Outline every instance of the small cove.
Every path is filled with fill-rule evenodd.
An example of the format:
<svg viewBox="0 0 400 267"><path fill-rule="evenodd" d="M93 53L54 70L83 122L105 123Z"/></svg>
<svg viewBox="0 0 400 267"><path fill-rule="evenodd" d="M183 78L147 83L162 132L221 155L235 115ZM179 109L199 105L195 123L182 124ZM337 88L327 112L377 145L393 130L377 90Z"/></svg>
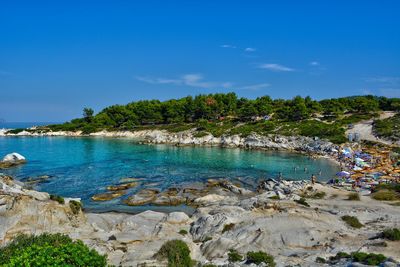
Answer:
<svg viewBox="0 0 400 267"><path fill-rule="evenodd" d="M168 188L186 186L196 183L202 183L210 179L224 178L239 183L248 188L254 189L259 181L266 178L276 178L281 172L284 179L296 180L308 179L314 172L322 182L330 179L338 170L338 166L332 161L325 159L310 159L306 156L294 153L257 150L247 150L236 148L204 147L180 147L169 145L143 145L132 139L123 138L65 137L0 137L0 156L13 152L17 152L27 157L28 163L19 167L1 171L22 181L43 176L47 177L40 183L34 185L34 189L68 197L77 197L81 198L87 210L97 212L113 211L135 213L148 209L164 211L185 210L185 206L171 207L149 206L130 207L122 203L123 199L145 188L156 188L162 191ZM102 202L91 201L91 195L107 192L106 186L118 184L123 178L140 178L139 186L129 189L127 195L110 201Z"/></svg>

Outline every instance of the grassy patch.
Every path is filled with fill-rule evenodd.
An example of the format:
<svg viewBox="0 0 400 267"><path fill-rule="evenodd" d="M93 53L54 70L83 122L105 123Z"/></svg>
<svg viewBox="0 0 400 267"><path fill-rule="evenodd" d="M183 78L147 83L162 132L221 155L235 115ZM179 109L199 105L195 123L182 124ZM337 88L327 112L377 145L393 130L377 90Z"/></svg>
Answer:
<svg viewBox="0 0 400 267"><path fill-rule="evenodd" d="M348 194L348 196L347 200L354 201L360 201L360 197L358 193L353 192L353 193Z"/></svg>
<svg viewBox="0 0 400 267"><path fill-rule="evenodd" d="M400 140L400 114L398 114L390 118L382 120L377 120L374 122L373 129L376 134L380 137L381 137L393 140Z"/></svg>
<svg viewBox="0 0 400 267"><path fill-rule="evenodd" d="M156 258L160 260L168 260L168 267L189 267L193 266L193 262L190 256L190 251L186 243L180 240L172 240L166 242L155 255Z"/></svg>
<svg viewBox="0 0 400 267"><path fill-rule="evenodd" d="M248 263L250 264L253 263L258 265L262 263L266 264L267 267L275 267L276 265L276 263L274 261L274 257L264 252L260 251L256 252L248 252L246 256L247 262Z"/></svg>
<svg viewBox="0 0 400 267"><path fill-rule="evenodd" d="M386 260L386 257L384 255L380 254L371 253L357 252L353 252L352 254L351 252L351 257L354 262L359 262L364 264L376 266L382 263Z"/></svg>
<svg viewBox="0 0 400 267"><path fill-rule="evenodd" d="M346 215L344 216L341 217L341 218L345 223L346 221L346 224L354 228L362 228L363 226L364 225L360 223L357 217Z"/></svg>

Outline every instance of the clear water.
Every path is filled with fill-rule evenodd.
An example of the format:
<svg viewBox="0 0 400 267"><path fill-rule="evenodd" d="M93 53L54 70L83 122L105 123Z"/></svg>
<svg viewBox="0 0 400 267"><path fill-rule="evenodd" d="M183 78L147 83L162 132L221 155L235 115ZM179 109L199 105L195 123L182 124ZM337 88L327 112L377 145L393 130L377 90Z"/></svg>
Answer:
<svg viewBox="0 0 400 267"><path fill-rule="evenodd" d="M251 188L256 186L259 180L268 177L277 177L280 171L285 179L309 179L312 173L316 173L320 180L328 180L338 171L338 167L331 161L324 159L312 160L305 156L291 153L236 149L227 149L215 147L178 147L170 145L142 145L131 139L91 138L56 137L0 137L0 156L13 152L17 152L27 157L28 163L12 169L2 171L23 181L31 177L46 175L52 176L47 182L37 185L35 189L68 197L80 197L88 210L95 211L109 211L138 212L149 207L131 207L124 205L121 201L124 197L106 202L94 202L89 198L95 194L106 192L105 186L117 184L122 177L144 178L142 185L129 191L130 195L145 187L165 189L171 186L177 186L189 183L205 181L210 178L226 178L236 181L241 181L243 185ZM154 210L166 208L160 207L151 207Z"/></svg>

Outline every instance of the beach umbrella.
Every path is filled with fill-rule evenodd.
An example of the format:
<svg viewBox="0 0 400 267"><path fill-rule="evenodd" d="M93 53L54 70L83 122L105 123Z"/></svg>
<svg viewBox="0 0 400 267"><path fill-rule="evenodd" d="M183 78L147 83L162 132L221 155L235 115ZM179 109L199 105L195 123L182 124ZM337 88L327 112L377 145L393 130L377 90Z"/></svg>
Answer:
<svg viewBox="0 0 400 267"><path fill-rule="evenodd" d="M360 171L363 169L361 167L357 166L356 166L352 169L355 171Z"/></svg>
<svg viewBox="0 0 400 267"><path fill-rule="evenodd" d="M341 177L346 177L350 176L350 173L346 171L341 171L337 173L336 172L336 176Z"/></svg>

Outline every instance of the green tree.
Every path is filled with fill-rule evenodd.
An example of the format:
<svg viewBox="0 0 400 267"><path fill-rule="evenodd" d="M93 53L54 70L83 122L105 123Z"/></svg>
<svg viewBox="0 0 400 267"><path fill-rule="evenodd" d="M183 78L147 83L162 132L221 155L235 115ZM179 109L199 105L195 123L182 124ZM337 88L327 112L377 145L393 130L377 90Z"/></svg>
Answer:
<svg viewBox="0 0 400 267"><path fill-rule="evenodd" d="M94 110L90 108L85 107L83 110L83 117L85 121L89 123L90 122L92 121L94 113Z"/></svg>

